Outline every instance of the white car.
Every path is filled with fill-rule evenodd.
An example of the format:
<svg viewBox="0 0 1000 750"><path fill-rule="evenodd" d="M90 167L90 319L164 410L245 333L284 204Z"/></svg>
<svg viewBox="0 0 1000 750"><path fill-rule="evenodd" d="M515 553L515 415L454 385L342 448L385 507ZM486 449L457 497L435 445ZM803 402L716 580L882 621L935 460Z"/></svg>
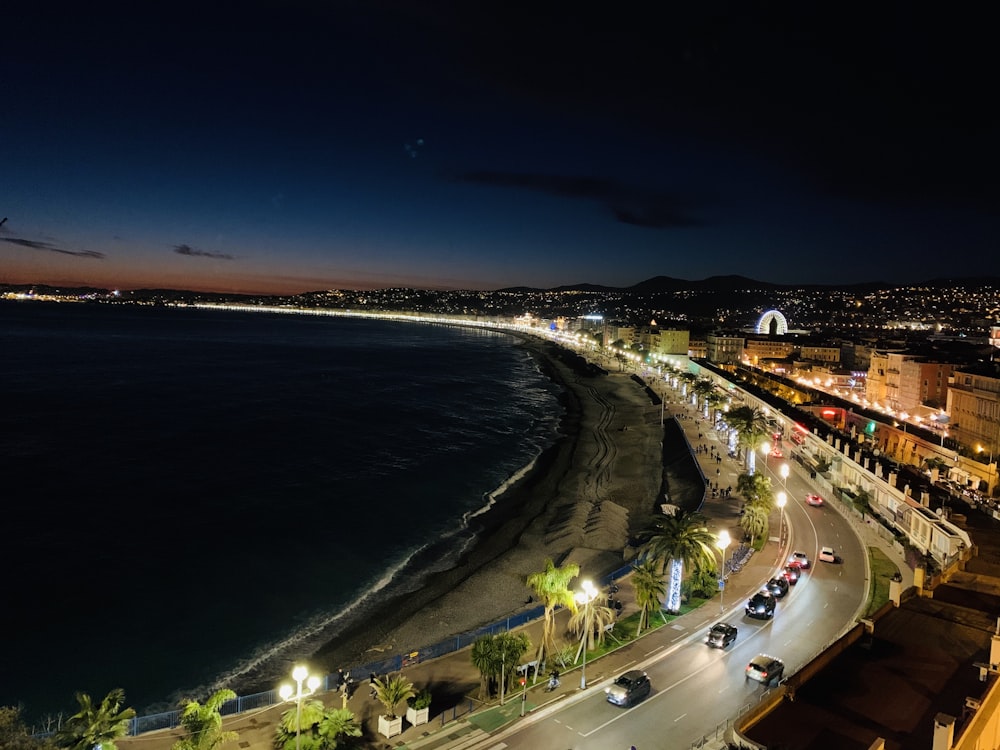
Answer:
<svg viewBox="0 0 1000 750"><path fill-rule="evenodd" d="M836 562L836 555L833 548L825 546L821 548L818 557L819 561L823 562L834 563Z"/></svg>

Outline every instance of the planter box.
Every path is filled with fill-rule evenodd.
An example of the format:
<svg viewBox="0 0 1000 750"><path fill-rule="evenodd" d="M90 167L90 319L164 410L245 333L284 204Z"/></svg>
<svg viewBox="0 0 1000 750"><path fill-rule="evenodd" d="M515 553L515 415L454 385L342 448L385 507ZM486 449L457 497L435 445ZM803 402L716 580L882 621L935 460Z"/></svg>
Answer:
<svg viewBox="0 0 1000 750"><path fill-rule="evenodd" d="M390 718L384 715L380 715L378 719L378 729L379 733L388 738L394 737L402 732L402 717L398 716L393 718Z"/></svg>
<svg viewBox="0 0 1000 750"><path fill-rule="evenodd" d="M429 707L426 707L418 709L412 707L408 707L406 713L406 719L411 725L415 726L428 723L429 719Z"/></svg>

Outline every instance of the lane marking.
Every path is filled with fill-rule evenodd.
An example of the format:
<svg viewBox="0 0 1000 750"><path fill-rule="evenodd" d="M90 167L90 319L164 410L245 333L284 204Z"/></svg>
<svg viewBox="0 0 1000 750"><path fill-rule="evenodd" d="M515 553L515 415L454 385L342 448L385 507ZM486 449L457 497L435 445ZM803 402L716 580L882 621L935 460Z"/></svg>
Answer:
<svg viewBox="0 0 1000 750"><path fill-rule="evenodd" d="M675 723L687 716L687 713L684 713L676 718L675 720L674 718L674 723Z"/></svg>

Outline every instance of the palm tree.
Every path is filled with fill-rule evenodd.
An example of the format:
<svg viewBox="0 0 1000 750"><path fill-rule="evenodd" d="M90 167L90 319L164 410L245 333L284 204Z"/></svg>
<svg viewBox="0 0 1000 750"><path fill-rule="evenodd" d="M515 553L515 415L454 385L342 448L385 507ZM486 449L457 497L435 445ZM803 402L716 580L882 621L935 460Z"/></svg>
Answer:
<svg viewBox="0 0 1000 750"><path fill-rule="evenodd" d="M737 480L737 491L745 500L747 506L756 506L762 509L767 516L774 508L774 497L771 485L770 479L760 474L742 473Z"/></svg>
<svg viewBox="0 0 1000 750"><path fill-rule="evenodd" d="M727 397L717 391L714 390L706 396L706 401L709 407L711 407L713 411L713 417L712 422L715 423L718 407L727 401Z"/></svg>
<svg viewBox="0 0 1000 750"><path fill-rule="evenodd" d="M222 717L220 711L224 703L237 697L234 691L227 689L220 689L210 696L204 705L192 700L185 704L180 715L180 722L187 736L174 743L171 750L216 750L221 744L238 740L238 732L222 730Z"/></svg>
<svg viewBox="0 0 1000 750"><path fill-rule="evenodd" d="M395 708L400 702L405 701L416 694L411 681L400 674L395 676L387 676L383 679L376 679L374 683L376 696L386 709L386 717L392 719L396 719Z"/></svg>
<svg viewBox="0 0 1000 750"><path fill-rule="evenodd" d="M760 505L754 505L748 504L745 508L743 514L740 519L740 525L750 540L751 544L757 539L763 536L767 533L769 527L768 514Z"/></svg>
<svg viewBox="0 0 1000 750"><path fill-rule="evenodd" d="M584 646L583 634L585 637L587 651L593 650L596 644L603 644L607 626L615 624L617 612L608 606L591 604L578 611L570 618L568 625L571 632L581 636L581 643L577 653L578 660Z"/></svg>
<svg viewBox="0 0 1000 750"><path fill-rule="evenodd" d="M341 739L346 738L362 737L362 727L358 724L354 713L347 709L337 708L332 708L324 712L323 718L318 727L317 732L324 744L320 746L326 750L334 750L342 744Z"/></svg>
<svg viewBox="0 0 1000 750"><path fill-rule="evenodd" d="M640 615L636 635L640 634L643 627L647 626L652 612L658 610L665 595L666 589L661 576L657 571L655 561L647 560L633 567L632 583L635 593L636 603L640 609Z"/></svg>
<svg viewBox="0 0 1000 750"><path fill-rule="evenodd" d="M551 559L547 559L544 571L531 574L527 577L527 586L531 588L537 598L545 606L542 638L538 648L537 659L539 664L544 663L547 656L555 650L555 630L554 611L559 605L576 612L576 603L573 593L569 587L569 581L579 575L579 566L574 563L569 563L557 568Z"/></svg>
<svg viewBox="0 0 1000 750"><path fill-rule="evenodd" d="M708 530L705 518L699 513L680 510L672 516L668 516L656 521L652 529L653 534L643 546L643 553L663 571L669 561L670 569L670 578L666 606L667 610L676 613L680 611L681 585L684 567L700 568L714 563L714 548L715 536Z"/></svg>
<svg viewBox="0 0 1000 750"><path fill-rule="evenodd" d="M109 692L99 705L94 706L91 697L85 693L77 693L76 697L80 710L68 719L62 729L56 734L55 741L57 746L69 750L92 750L99 745L104 750L116 750L115 740L127 734L130 721L136 716L133 708L121 708L124 701L124 691L118 688Z"/></svg>
<svg viewBox="0 0 1000 750"><path fill-rule="evenodd" d="M757 451L769 432L770 426L766 417L761 410L755 407L743 406L730 411L726 417L727 423L739 433L738 443L746 452L746 461L749 473L753 474L755 470L755 455Z"/></svg>
<svg viewBox="0 0 1000 750"><path fill-rule="evenodd" d="M691 372L684 372L679 375L679 379L683 381L682 388L682 396L686 397L697 378L695 374Z"/></svg>
<svg viewBox="0 0 1000 750"><path fill-rule="evenodd" d="M474 665L480 673L480 697L485 700L490 696L490 684L495 681L502 695L506 693L521 660L531 647L530 639L525 632L514 633L506 632L493 635L482 636L473 643L471 658Z"/></svg>
<svg viewBox="0 0 1000 750"><path fill-rule="evenodd" d="M298 719L298 707L291 708L282 713L275 732L274 745L277 750L295 750L298 745L303 750L335 750L342 745L345 738L361 736L362 731L353 712L347 709L326 708L321 700L314 699L302 702L301 717Z"/></svg>
<svg viewBox="0 0 1000 750"><path fill-rule="evenodd" d="M480 674L480 689L479 696L481 700L488 700L490 693L490 683L495 673L495 666L497 662L497 645L491 635L484 635L474 641L471 650L471 661Z"/></svg>
<svg viewBox="0 0 1000 750"><path fill-rule="evenodd" d="M714 393L715 387L713 382L707 378L700 378L695 381L693 385L693 390L700 398L701 396L704 411L703 416L707 418L708 414L708 399L709 395Z"/></svg>

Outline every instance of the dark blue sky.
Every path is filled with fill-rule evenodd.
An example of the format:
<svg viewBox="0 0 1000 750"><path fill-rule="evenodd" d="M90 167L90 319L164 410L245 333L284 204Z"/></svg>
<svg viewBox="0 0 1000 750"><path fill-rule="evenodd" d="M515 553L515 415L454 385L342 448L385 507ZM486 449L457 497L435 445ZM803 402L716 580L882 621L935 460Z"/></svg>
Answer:
<svg viewBox="0 0 1000 750"><path fill-rule="evenodd" d="M909 282L944 276L1000 275L997 117L992 103L998 59L986 19L888 4L856 14L841 6L820 10L770 4L765 12L742 3L683 4L517 9L509 3L368 2L234 3L223 9L137 3L115 9L96 5L5 9L0 21L0 219L0 282L292 293L334 287L498 288L515 285L545 287L584 282L624 287L658 274L691 279L730 273L783 283Z"/></svg>

